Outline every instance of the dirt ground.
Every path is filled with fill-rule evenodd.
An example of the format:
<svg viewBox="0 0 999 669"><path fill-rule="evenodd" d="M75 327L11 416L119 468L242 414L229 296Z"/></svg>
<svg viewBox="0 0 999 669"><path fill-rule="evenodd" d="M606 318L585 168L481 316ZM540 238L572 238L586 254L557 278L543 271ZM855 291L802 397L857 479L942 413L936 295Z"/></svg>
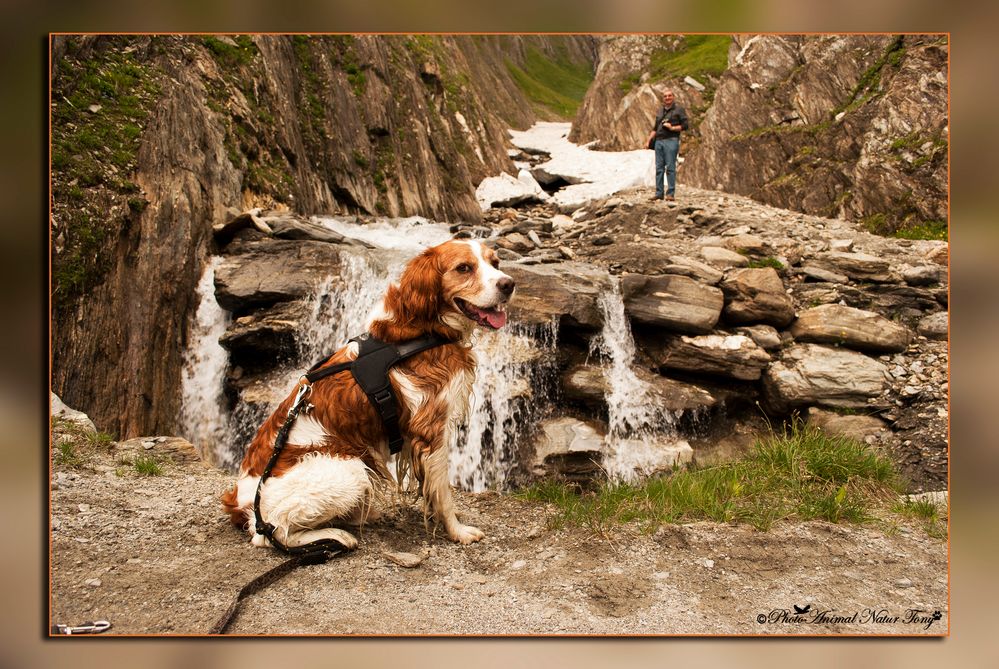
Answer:
<svg viewBox="0 0 999 669"><path fill-rule="evenodd" d="M426 532L420 507L410 499L362 529L358 549L321 565L301 567L244 602L228 633L244 635L812 635L841 634L942 635L949 631L947 541L929 536L920 525L862 526L816 522L780 525L765 534L747 526L701 523L666 527L649 536L627 526L602 536L584 528L550 529L547 521L554 509L503 494L458 494L459 517L481 528L488 537L474 546L460 546ZM184 441L160 437L160 442L133 440L87 453L81 462L52 464L50 622L72 624L106 618L117 635L201 635L208 631L244 584L285 559L276 550L256 548L221 515L217 496L232 482L230 475L200 462ZM166 461L160 476L139 476L128 463L141 453ZM421 560L416 567L401 567L385 556L394 552L411 553Z"/></svg>

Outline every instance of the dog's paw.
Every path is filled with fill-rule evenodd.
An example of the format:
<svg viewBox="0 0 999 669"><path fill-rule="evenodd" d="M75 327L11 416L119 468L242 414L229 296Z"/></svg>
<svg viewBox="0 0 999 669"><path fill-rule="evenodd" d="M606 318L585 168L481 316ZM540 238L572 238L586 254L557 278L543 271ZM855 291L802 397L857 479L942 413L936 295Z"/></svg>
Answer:
<svg viewBox="0 0 999 669"><path fill-rule="evenodd" d="M272 545L269 539L263 535L254 533L251 537L251 544L254 546L267 548L272 546Z"/></svg>
<svg viewBox="0 0 999 669"><path fill-rule="evenodd" d="M458 524L449 533L451 539L456 542L466 545L482 540L485 536L483 532L476 527L468 525L464 525Z"/></svg>
<svg viewBox="0 0 999 669"><path fill-rule="evenodd" d="M358 542L357 538L353 535L346 531L338 528L323 528L317 529L294 532L288 535L286 545L290 547L297 547L317 541L329 539L337 541L344 546L347 550L353 549L357 546Z"/></svg>

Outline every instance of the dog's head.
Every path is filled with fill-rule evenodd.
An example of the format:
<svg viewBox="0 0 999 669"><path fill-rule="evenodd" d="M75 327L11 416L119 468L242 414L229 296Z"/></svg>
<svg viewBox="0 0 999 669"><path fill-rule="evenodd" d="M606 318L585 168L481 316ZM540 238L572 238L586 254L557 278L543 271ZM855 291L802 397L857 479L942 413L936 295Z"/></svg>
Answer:
<svg viewBox="0 0 999 669"><path fill-rule="evenodd" d="M507 321L506 306L514 291L515 283L509 276L498 269L499 261L494 251L475 240L451 240L428 249L408 263L397 286L390 287L383 304L383 313L378 315L372 323L371 331L373 335L388 342L415 338L433 332L452 340L467 336L476 324L491 329L500 329Z"/></svg>

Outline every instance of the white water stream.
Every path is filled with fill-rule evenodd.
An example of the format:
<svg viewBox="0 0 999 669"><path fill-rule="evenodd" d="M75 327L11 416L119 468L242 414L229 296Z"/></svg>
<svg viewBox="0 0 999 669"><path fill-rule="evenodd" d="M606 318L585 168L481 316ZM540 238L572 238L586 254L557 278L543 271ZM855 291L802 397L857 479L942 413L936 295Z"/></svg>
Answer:
<svg viewBox="0 0 999 669"><path fill-rule="evenodd" d="M610 390L605 397L608 408L608 433L606 441L609 448L602 465L610 479L630 481L651 473L663 465L664 447L669 448L676 440L677 415L657 404L652 388L633 371L632 364L636 351L619 286L615 280L612 290L600 295L598 302L604 317L604 324L600 335L591 341L591 354L598 353L602 356L605 379Z"/></svg>

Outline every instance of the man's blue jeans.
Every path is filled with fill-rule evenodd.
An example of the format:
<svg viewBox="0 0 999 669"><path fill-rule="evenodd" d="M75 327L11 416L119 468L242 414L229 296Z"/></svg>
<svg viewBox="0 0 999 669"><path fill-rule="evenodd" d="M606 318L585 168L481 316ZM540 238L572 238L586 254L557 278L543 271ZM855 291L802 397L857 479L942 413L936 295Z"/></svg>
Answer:
<svg viewBox="0 0 999 669"><path fill-rule="evenodd" d="M666 195L674 196L675 186L675 177L676 165L679 148L679 137L656 139L654 146L656 162L656 198L664 198L664 170L667 178L667 186Z"/></svg>

